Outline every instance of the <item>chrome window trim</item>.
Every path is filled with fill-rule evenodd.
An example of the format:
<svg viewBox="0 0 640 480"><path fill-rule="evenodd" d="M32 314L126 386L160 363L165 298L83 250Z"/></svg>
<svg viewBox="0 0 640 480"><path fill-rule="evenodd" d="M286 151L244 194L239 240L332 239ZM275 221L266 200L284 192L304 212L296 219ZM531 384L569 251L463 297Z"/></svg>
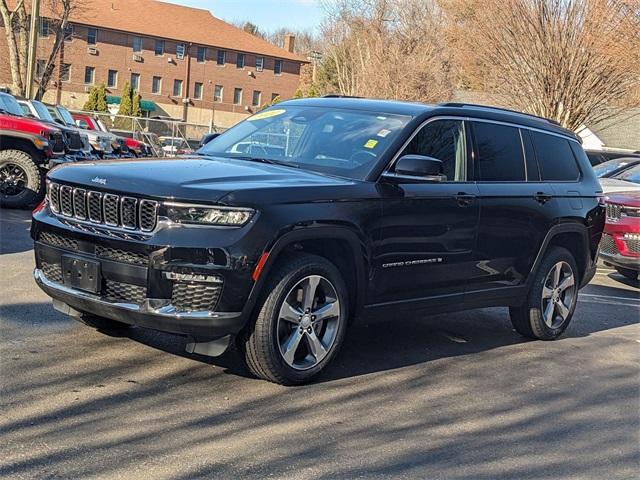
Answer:
<svg viewBox="0 0 640 480"><path fill-rule="evenodd" d="M398 150L394 155L387 166L380 175L379 179L385 174L393 173L390 171L402 153L418 133L428 124L440 120L454 120L463 122L480 122L489 123L524 129L554 136L580 144L578 140L569 136L534 127L508 122L481 118L465 115L466 116L446 115L438 115L427 119L420 124ZM462 183L464 182L448 181L443 183ZM578 178L574 183L581 181ZM568 183L566 182L552 182L555 183ZM515 183L524 183L522 182L512 182ZM465 181L469 182L468 178ZM543 183L543 180L538 181ZM476 182L480 180L475 179Z"/></svg>

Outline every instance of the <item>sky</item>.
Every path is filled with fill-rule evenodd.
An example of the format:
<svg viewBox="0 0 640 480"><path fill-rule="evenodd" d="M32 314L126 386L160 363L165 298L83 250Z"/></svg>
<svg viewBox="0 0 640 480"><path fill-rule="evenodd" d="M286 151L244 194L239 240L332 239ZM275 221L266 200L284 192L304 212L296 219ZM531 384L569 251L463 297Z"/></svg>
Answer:
<svg viewBox="0 0 640 480"><path fill-rule="evenodd" d="M210 10L215 16L229 22L237 20L250 21L258 26L262 31L271 31L284 26L299 30L312 29L318 27L322 19L323 15L319 0L163 0L173 3Z"/></svg>

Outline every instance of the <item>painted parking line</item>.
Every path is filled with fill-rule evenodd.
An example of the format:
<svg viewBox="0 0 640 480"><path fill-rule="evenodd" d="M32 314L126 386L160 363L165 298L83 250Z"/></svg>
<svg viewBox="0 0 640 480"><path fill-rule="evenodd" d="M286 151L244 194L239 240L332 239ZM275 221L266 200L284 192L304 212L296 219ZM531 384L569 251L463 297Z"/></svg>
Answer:
<svg viewBox="0 0 640 480"><path fill-rule="evenodd" d="M578 298L582 301L589 303L593 303L614 305L636 307L640 307L640 299L638 299L627 297L623 297L604 295L591 294L585 293L580 293Z"/></svg>

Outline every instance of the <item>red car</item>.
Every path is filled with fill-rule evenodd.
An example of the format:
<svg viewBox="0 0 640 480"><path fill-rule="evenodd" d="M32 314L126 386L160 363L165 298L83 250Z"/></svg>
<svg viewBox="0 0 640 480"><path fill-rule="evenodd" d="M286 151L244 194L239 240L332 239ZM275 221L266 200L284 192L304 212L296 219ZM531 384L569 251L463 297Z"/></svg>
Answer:
<svg viewBox="0 0 640 480"><path fill-rule="evenodd" d="M606 223L600 249L600 257L606 265L614 267L618 272L628 278L636 280L640 269L640 193L616 193L608 196L606 208Z"/></svg>
<svg viewBox="0 0 640 480"><path fill-rule="evenodd" d="M74 114L72 115L77 124L82 128L89 130L102 131L108 131L104 125L96 118L86 114ZM125 144L132 153L136 156L143 156L145 149L143 143L125 134L129 132L119 131L112 131L110 132L123 138Z"/></svg>
<svg viewBox="0 0 640 480"><path fill-rule="evenodd" d="M43 195L45 187L44 174L45 170L56 163L57 159L62 160L65 153L65 144L61 130L50 124L22 116L22 110L14 97L6 93L0 93L0 207L23 208L37 203Z"/></svg>

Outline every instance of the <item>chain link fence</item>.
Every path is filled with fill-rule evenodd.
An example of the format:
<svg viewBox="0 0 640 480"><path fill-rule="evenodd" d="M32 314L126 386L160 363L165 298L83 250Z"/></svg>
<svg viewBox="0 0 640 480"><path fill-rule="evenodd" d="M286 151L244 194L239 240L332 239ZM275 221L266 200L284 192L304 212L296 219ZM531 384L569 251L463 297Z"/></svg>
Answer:
<svg viewBox="0 0 640 480"><path fill-rule="evenodd" d="M189 152L197 149L204 135L213 132L221 132L226 129L207 125L192 123L172 119L137 117L111 114L107 112L91 112L79 110L72 110L73 113L84 114L97 118L106 128L114 134L135 139L147 143L151 148L154 156L173 156Z"/></svg>

